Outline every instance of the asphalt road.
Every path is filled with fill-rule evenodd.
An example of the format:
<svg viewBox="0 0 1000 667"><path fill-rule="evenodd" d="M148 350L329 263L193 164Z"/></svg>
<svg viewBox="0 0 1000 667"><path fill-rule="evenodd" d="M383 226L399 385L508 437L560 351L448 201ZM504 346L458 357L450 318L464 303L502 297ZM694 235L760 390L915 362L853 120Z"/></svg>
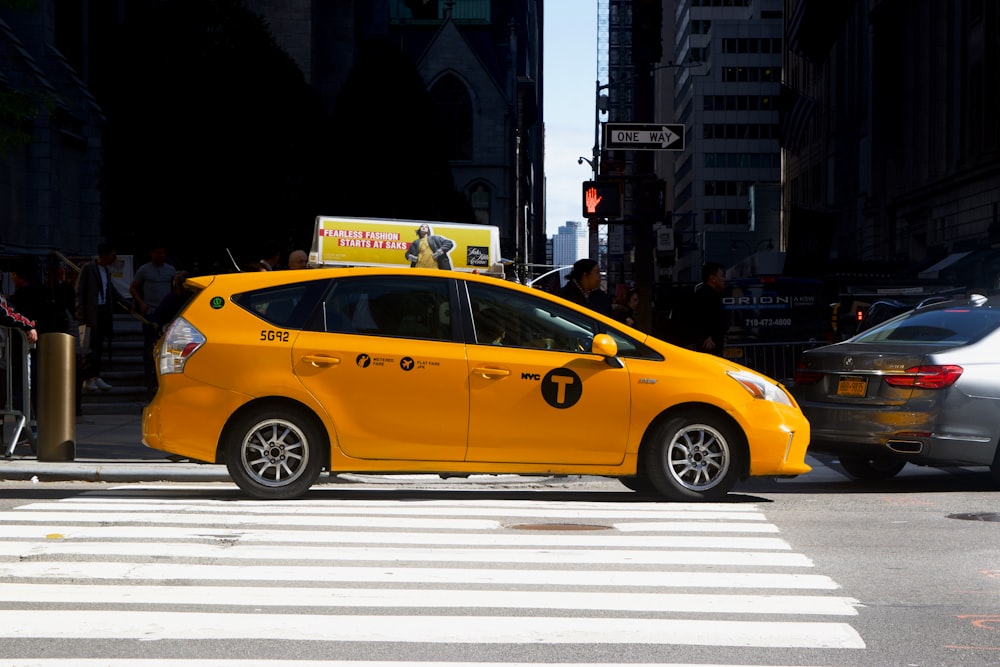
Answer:
<svg viewBox="0 0 1000 667"><path fill-rule="evenodd" d="M611 480L579 478L437 480L429 476L347 478L316 486L302 502L276 504L243 516L244 503L233 485L224 482L119 484L0 482L0 614L0 663L17 657L115 660L142 667L157 659L186 658L193 667L225 659L384 661L620 664L821 665L995 665L1000 663L1000 495L982 469L907 469L892 481L862 484L846 480L834 461L818 459L814 473L791 480L751 480L713 509L762 517L762 539L780 541L761 550L772 563L729 565L743 536L718 525L732 520L702 516L697 506L656 502L627 491ZM817 609L800 615L714 608L669 612L622 610L605 603L584 613L566 603L576 592L667 596L677 593L718 603L743 593L762 594L759 605L776 604L789 590L743 589L741 579L722 585L727 577L782 574L785 559L803 559L811 565L800 571L833 584L833 588L791 591L792 596L816 596ZM60 625L78 618L69 612L100 612L129 626L116 612L133 609L170 611L191 622L189 636L158 637L154 627L148 639L79 638L10 637L29 612ZM441 567L452 577L471 568L486 568L479 583L404 582L409 570L395 568L416 541L443 539L457 531L467 543L433 548L457 550ZM461 641L449 636L449 624L458 632L467 617L480 618L468 634L489 636L526 619L542 628L559 627L559 619L583 619L599 630L637 631L637 642L611 633L606 641L582 641L573 625L563 629L572 640L553 640L555 629L542 640ZM295 569L307 566L317 544L328 550L346 549L345 540L366 552L349 556L352 567L367 561L386 581L305 579ZM467 550L493 534L543 542L537 560L552 552L557 564L546 567L527 560L500 565L465 562ZM221 594L264 587L287 603L231 608L224 600L164 599L174 583L195 596L205 583L224 586ZM45 552L53 541L76 530L114 531L118 525L134 530L194 531L184 536L78 537L96 552L63 556ZM239 558L229 550L269 544L277 529L294 531L302 513L356 524L313 526L286 546L288 562L266 552ZM586 549L545 542L582 537L641 540L633 555L618 561L611 550L592 564L574 564ZM30 581L29 593L93 585L109 583L108 598L69 603L20 597L6 588L12 582ZM785 637L827 626L839 628L849 647L752 645L773 630ZM392 601L410 588L443 597L485 588L483 603L442 611L426 601ZM332 586L343 595L373 595L385 606L328 608L325 602L289 601ZM584 569L611 580L637 570L648 582L614 585L589 579L562 585L555 579ZM149 607L114 602L119 587L138 595L145 583L158 585ZM318 621L321 634L348 622L359 639L302 640ZM403 516L404 545L386 547L379 522ZM201 582L194 568L239 564L230 580ZM549 594L536 608L503 608L500 595ZM721 547L657 546L661 540L697 538L735 540ZM43 535L23 554L12 543L32 540L10 533L34 520ZM656 583L664 571L680 576L708 576L701 584L675 588ZM205 625L233 620L226 637L195 638ZM818 608L834 600L845 601L856 614L828 617ZM630 563L627 558L670 559L677 553L691 560L658 565ZM272 618L281 619L262 636L234 639ZM339 557L320 549L317 556L335 579ZM411 625L427 635L416 640L391 641ZM153 567L183 568L164 585ZM455 529L449 521L496 521L496 529L475 524ZM273 526L259 515L279 511L288 525ZM536 549L505 546L514 562ZM148 542L163 543L160 553L142 556ZM643 635L644 623L673 636ZM239 509L241 518L232 524L224 518ZM157 617L167 628L176 615ZM743 637L747 627L759 628L755 636ZM650 524L633 514L650 512ZM383 629L391 639L372 640Z"/></svg>

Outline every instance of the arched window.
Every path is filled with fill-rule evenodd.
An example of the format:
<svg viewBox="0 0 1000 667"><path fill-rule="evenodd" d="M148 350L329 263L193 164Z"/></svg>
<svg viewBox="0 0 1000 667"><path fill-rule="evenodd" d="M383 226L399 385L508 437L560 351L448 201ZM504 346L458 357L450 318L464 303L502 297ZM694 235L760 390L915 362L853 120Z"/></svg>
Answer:
<svg viewBox="0 0 1000 667"><path fill-rule="evenodd" d="M492 190L486 185L482 183L476 183L467 194L470 203L474 212L476 223L486 225L490 225L490 209L492 197Z"/></svg>
<svg viewBox="0 0 1000 667"><path fill-rule="evenodd" d="M453 160L471 160L473 156L472 134L472 106L470 97L465 86L456 76L448 74L439 79L433 86L430 92L431 97L438 111L438 116L441 122L442 141L446 142L448 159Z"/></svg>

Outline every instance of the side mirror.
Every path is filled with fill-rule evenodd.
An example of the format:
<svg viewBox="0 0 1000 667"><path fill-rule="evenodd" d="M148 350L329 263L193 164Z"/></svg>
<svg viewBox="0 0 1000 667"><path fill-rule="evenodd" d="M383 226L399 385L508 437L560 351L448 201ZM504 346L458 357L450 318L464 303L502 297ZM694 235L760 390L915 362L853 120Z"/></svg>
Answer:
<svg viewBox="0 0 1000 667"><path fill-rule="evenodd" d="M610 366L617 368L623 368L624 364L617 356L618 349L617 344L612 337L606 334L597 334L593 339L591 349L592 353L604 357L606 363Z"/></svg>

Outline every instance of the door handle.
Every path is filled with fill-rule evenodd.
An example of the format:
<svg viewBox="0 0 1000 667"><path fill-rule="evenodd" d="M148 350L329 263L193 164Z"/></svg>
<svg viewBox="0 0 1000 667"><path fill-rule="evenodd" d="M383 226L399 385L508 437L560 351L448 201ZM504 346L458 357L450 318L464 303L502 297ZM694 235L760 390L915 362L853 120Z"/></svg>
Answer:
<svg viewBox="0 0 1000 667"><path fill-rule="evenodd" d="M315 367L327 367L339 364L341 360L337 357L319 354L307 355L302 358L303 361L310 364Z"/></svg>
<svg viewBox="0 0 1000 667"><path fill-rule="evenodd" d="M510 376L510 371L505 369L482 367L473 368L473 373L480 375L484 378L487 379L501 378Z"/></svg>

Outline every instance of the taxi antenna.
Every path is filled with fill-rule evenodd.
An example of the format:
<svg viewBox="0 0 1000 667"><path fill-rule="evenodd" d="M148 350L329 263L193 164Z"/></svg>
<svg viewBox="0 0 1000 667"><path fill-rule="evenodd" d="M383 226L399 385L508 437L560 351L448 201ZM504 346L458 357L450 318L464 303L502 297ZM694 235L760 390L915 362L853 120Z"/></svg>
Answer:
<svg viewBox="0 0 1000 667"><path fill-rule="evenodd" d="M234 258L231 252L228 247L225 250L230 260L233 264L237 272L243 272L239 265Z"/></svg>

